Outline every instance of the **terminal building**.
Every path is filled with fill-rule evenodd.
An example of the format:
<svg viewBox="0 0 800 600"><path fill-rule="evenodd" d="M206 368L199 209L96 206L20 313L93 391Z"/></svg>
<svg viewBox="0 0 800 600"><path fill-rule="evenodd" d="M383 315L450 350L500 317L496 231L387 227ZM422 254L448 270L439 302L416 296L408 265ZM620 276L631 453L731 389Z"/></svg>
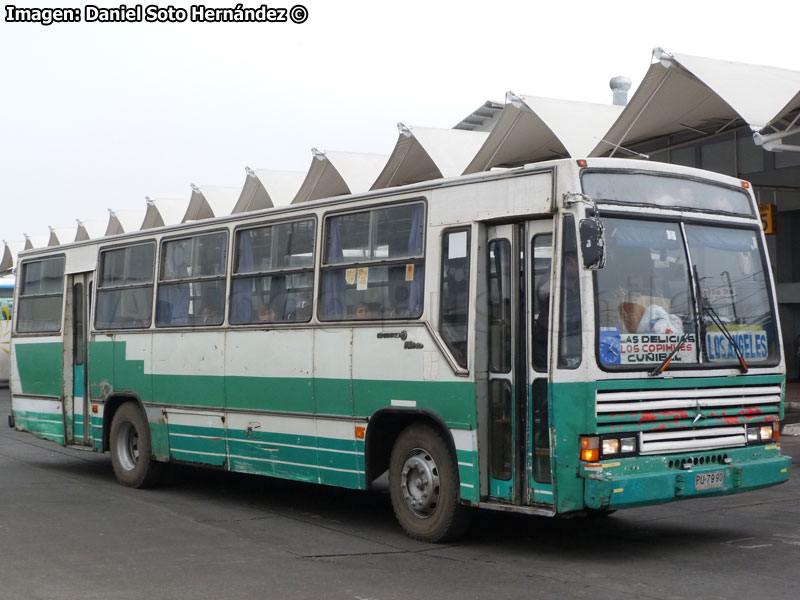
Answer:
<svg viewBox="0 0 800 600"><path fill-rule="evenodd" d="M626 95L631 82L619 76L612 80L613 104L595 104L506 93L505 102L487 101L451 129L419 128L400 124L397 142L391 156L313 150L309 172L285 172L247 168L244 187L193 186L189 200L148 200L144 211L112 210L107 221L79 222L76 229L51 229L49 236L30 237L22 244L7 243L0 258L0 274L13 271L19 249L53 245L229 214L495 169L513 167L553 158L614 156L672 163L714 171L751 181L758 202L774 272L789 378L800 378L800 260L795 265L794 256L800 256L800 210L800 72L665 52L655 48L650 68L629 102Z"/></svg>

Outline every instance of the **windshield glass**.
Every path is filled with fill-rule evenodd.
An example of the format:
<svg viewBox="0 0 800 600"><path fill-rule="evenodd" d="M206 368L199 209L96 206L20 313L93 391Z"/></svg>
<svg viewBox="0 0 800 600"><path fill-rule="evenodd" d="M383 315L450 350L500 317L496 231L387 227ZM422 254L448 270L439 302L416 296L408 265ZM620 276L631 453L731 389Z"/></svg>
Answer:
<svg viewBox="0 0 800 600"><path fill-rule="evenodd" d="M685 332L689 333L673 361L680 363L697 363L696 340L693 330L694 317L693 304L684 245L679 225L675 223L606 218L604 222L606 239L607 258L605 268L596 272L600 333L600 361L606 365L653 365L665 361Z"/></svg>
<svg viewBox="0 0 800 600"><path fill-rule="evenodd" d="M767 291L765 274L756 233L748 230L736 230L694 225L686 225L685 229L693 264L701 294L702 336L705 346L706 359L711 362L731 362L737 360L735 349L718 326L713 323L712 318L715 313L734 339L747 364L776 358L777 346L775 338L775 325Z"/></svg>
<svg viewBox="0 0 800 600"><path fill-rule="evenodd" d="M599 359L603 366L652 368L664 362L681 342L671 367L701 363L737 364L736 352L710 317L709 309L715 311L736 341L747 363L771 360L777 356L773 320L757 235L754 231L692 225L685 225L686 239L679 223L662 221L604 218L607 258L605 267L596 272L598 317ZM696 319L691 272L697 273L702 294L702 319ZM686 251L687 243L692 260L691 270ZM696 330L699 321L702 331Z"/></svg>

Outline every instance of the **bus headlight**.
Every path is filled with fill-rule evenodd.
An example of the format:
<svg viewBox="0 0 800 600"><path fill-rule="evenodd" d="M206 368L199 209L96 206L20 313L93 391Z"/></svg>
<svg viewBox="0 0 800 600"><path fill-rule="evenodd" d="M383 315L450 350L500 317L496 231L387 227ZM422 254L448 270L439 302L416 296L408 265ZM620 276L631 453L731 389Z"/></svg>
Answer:
<svg viewBox="0 0 800 600"><path fill-rule="evenodd" d="M620 438L620 452L623 454L633 453L636 452L636 437L628 437L626 438Z"/></svg>
<svg viewBox="0 0 800 600"><path fill-rule="evenodd" d="M780 437L779 428L780 424L777 422L771 422L773 423L750 426L746 427L747 443L750 444L766 443L774 441L779 441Z"/></svg>
<svg viewBox="0 0 800 600"><path fill-rule="evenodd" d="M602 446L602 453L604 456L609 455L618 454L620 449L620 440L616 438L607 438L603 439Z"/></svg>

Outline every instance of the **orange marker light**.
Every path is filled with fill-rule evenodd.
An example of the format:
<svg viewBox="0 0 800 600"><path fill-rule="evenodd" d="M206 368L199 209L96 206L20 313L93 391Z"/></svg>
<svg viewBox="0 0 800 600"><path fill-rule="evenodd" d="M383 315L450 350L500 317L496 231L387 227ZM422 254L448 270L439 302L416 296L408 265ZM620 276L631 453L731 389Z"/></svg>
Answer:
<svg viewBox="0 0 800 600"><path fill-rule="evenodd" d="M577 162L578 166L584 168L582 167L587 167L587 161L584 159L578 159Z"/></svg>
<svg viewBox="0 0 800 600"><path fill-rule="evenodd" d="M365 430L366 428L362 426L356 426L355 429L355 435L356 439L364 439L365 437Z"/></svg>
<svg viewBox="0 0 800 600"><path fill-rule="evenodd" d="M98 413L98 405L92 405L92 413Z"/></svg>
<svg viewBox="0 0 800 600"><path fill-rule="evenodd" d="M599 437L595 436L580 436L580 449L581 447L580 456L582 461L591 462L598 461L600 456L599 445Z"/></svg>
<svg viewBox="0 0 800 600"><path fill-rule="evenodd" d="M599 449L595 448L596 449L581 449L581 461L591 462L599 460Z"/></svg>
<svg viewBox="0 0 800 600"><path fill-rule="evenodd" d="M741 181L741 186L745 189L749 189L750 187L750 183L747 181Z"/></svg>

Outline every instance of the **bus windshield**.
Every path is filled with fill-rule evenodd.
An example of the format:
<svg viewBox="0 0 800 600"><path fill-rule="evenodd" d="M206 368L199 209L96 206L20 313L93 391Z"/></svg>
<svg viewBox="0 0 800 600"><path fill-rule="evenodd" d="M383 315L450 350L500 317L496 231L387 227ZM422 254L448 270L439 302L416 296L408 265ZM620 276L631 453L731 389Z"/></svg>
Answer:
<svg viewBox="0 0 800 600"><path fill-rule="evenodd" d="M777 360L777 347L775 321L769 297L759 238L755 230L679 223L672 221L605 218L607 261L605 267L596 273L598 316L599 361L603 367L651 368L665 362L679 343L672 365L707 364L733 366L739 363L737 349L748 365Z"/></svg>

